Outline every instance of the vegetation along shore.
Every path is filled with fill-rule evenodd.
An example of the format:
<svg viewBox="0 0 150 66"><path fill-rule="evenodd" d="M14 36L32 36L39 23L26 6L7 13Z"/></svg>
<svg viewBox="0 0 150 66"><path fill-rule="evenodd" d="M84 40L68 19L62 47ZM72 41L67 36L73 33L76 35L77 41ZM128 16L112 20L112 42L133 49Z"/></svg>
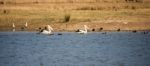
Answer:
<svg viewBox="0 0 150 66"><path fill-rule="evenodd" d="M27 21L29 27L25 28L29 31L35 31L45 27L47 25L51 25L54 29L54 31L75 31L83 27L83 25L87 25L89 27L89 31L115 30L141 30L150 30L150 20L149 22L150 16L150 0L14 0L0 0L0 31L10 31L14 28L12 26L13 22L15 25L15 29L19 31L23 30L24 29L24 25Z"/></svg>

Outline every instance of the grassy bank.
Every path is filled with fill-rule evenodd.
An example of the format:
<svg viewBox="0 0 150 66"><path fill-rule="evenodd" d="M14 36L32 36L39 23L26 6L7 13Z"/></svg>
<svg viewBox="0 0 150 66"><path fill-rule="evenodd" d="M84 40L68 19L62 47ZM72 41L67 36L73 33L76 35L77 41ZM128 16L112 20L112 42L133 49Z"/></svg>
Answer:
<svg viewBox="0 0 150 66"><path fill-rule="evenodd" d="M9 29L12 25L12 23L15 23L16 25L23 26L25 22L27 22L33 26L29 28L34 28L38 26L39 27L44 26L47 24L54 24L56 23L61 25L65 23L67 24L81 23L87 23L87 22L91 24L94 23L113 23L111 22L120 23L129 23L127 22L135 23L139 23L144 22L145 25L145 22L149 22L150 14L150 6L149 2L144 2L140 3L138 2L128 3L124 1L118 0L111 0L107 1L101 0L83 0L83 2L79 1L73 1L71 2L67 0L63 0L63 3L61 0L56 2L52 0L49 0L49 3L47 0L41 1L39 0L38 3L34 3L38 0L32 1L34 0L31 0L31 2L27 0L21 1L16 0L12 2L13 1L9 1L5 0L7 1L6 4L1 4L0 7L0 30L4 30L9 27ZM69 18L68 21L66 21L66 16L70 17ZM148 29L150 28L146 28L144 29ZM147 1L149 0L144 0ZM142 28L145 26L141 27ZM139 29L138 27L137 30Z"/></svg>

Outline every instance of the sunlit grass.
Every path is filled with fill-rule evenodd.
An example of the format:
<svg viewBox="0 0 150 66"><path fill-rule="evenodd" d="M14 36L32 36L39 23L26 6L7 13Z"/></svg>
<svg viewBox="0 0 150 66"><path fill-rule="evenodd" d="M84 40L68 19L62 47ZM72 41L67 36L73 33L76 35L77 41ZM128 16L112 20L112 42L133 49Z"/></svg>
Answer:
<svg viewBox="0 0 150 66"><path fill-rule="evenodd" d="M33 25L31 26L36 26L41 24L46 25L44 24L57 23L64 23L65 15L68 14L69 14L70 17L68 22L71 23L88 22L92 23L93 22L103 23L108 22L149 22L150 14L150 4L148 3L125 3L124 1L118 0L119 1L111 0L107 1L100 0L102 1L94 0L83 0L83 2L67 2L67 0L62 2L58 1L59 2L56 2L53 0L49 0L55 2L51 3L50 2L42 3L44 2L34 3L27 3L28 0L24 0L27 2L25 3L20 3L25 1L19 1L17 0L15 1L19 3L10 3L3 5L2 3L0 6L0 26L7 26L11 27L13 22L17 24L16 25L22 26L25 22L30 22L28 23Z"/></svg>

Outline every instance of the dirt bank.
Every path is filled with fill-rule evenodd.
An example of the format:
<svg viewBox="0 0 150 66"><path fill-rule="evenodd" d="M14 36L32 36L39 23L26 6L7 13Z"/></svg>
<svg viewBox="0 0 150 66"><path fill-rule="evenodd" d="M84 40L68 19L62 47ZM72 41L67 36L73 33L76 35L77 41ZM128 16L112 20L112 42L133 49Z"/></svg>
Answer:
<svg viewBox="0 0 150 66"><path fill-rule="evenodd" d="M115 31L120 30L118 31L123 30L121 31L128 30L150 30L150 22L128 22L130 23L126 22L122 23L118 22L112 22L108 23L104 22L102 23L94 22L90 23L92 22L76 22L60 23L44 23L40 24L42 23L34 24L29 22L28 25L27 29L26 27L25 29L23 25L16 25L15 29L18 31L24 30L33 31L38 31L41 27L41 29L45 27L45 26L49 24L50 25L53 27L54 31L75 31L79 29L83 29L83 25L86 25L90 28L87 30L92 31L105 31L107 30L110 31L108 30L113 31L111 30ZM1 25L0 27L0 31L12 31L13 27L12 29L12 25L4 25L6 26L2 25L4 26Z"/></svg>
<svg viewBox="0 0 150 66"><path fill-rule="evenodd" d="M106 31L109 30L107 31L111 30L109 31L123 30L150 30L150 22L132 22L126 23L128 22L122 23L115 22L107 23L95 23L91 22L93 23L89 22L82 22L80 23L70 23L56 24L51 24L53 28L57 31L74 31L79 29L83 29L83 25L87 25L89 27L89 31L104 31L102 30Z"/></svg>

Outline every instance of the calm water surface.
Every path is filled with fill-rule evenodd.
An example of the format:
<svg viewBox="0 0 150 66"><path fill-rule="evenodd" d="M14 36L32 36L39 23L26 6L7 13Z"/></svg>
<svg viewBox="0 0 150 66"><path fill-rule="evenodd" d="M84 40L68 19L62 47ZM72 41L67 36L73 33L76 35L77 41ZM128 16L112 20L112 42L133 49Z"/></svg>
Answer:
<svg viewBox="0 0 150 66"><path fill-rule="evenodd" d="M36 32L0 32L0 66L150 66L150 33L148 34L143 34L143 32L134 33L130 32L110 32L106 34L102 34L101 32L97 33L89 33L85 35L81 35L76 33L62 33L62 35L56 35L59 33L55 33L55 34L50 36L46 35L36 34Z"/></svg>

